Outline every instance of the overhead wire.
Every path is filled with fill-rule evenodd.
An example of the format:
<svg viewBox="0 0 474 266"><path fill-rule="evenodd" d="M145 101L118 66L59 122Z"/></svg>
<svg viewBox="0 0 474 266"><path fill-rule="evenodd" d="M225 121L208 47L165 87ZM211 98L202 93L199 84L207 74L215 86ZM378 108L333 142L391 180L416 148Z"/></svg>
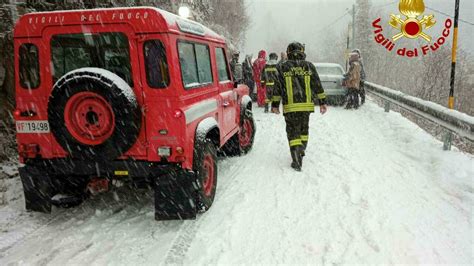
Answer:
<svg viewBox="0 0 474 266"><path fill-rule="evenodd" d="M340 16L330 23L329 23L323 27L316 31L316 33L318 33L325 30L330 26L334 25L341 20L346 16L350 14L350 10L348 9L347 11ZM389 3L372 6L372 8L383 8L396 3L399 3L399 0L394 1ZM448 17L453 18L453 16L433 8L426 6L426 9L428 9ZM474 26L474 23L461 19L459 19L459 21Z"/></svg>
<svg viewBox="0 0 474 266"><path fill-rule="evenodd" d="M453 16L439 10L426 6L424 7L427 9L436 12L447 17L454 18ZM382 4L373 6L373 8L381 8L397 3L399 3L399 0L384 4ZM470 25L474 26L474 23L463 19L459 19L459 21Z"/></svg>
<svg viewBox="0 0 474 266"><path fill-rule="evenodd" d="M372 6L372 8L381 8L397 3L399 3L399 0L397 0L389 3L376 5Z"/></svg>
<svg viewBox="0 0 474 266"><path fill-rule="evenodd" d="M446 13L433 8L429 7L426 6L425 8L438 13L448 17L452 18L454 17ZM474 26L474 23L472 22L461 19L459 19L459 21L470 25L473 26Z"/></svg>
<svg viewBox="0 0 474 266"><path fill-rule="evenodd" d="M329 23L323 27L322 26L319 30L315 31L318 33L324 30L327 30L328 27L334 25L341 20L347 15L349 14L349 10L346 10L346 12L344 14L337 18L333 21L330 23Z"/></svg>

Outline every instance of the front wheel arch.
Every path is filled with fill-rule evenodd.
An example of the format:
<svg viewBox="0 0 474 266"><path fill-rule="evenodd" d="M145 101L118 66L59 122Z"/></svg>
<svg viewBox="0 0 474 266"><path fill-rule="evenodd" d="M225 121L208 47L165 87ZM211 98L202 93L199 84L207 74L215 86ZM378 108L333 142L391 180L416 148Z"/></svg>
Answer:
<svg viewBox="0 0 474 266"><path fill-rule="evenodd" d="M218 126L217 120L213 117L208 117L199 122L199 123L196 128L195 133L194 143L197 143L198 141L202 141L207 138L211 140L215 145L217 149L220 145L220 130Z"/></svg>
<svg viewBox="0 0 474 266"><path fill-rule="evenodd" d="M240 106L240 117L242 118L245 114L246 110L248 110L252 111L252 100L249 95L244 95L242 98Z"/></svg>

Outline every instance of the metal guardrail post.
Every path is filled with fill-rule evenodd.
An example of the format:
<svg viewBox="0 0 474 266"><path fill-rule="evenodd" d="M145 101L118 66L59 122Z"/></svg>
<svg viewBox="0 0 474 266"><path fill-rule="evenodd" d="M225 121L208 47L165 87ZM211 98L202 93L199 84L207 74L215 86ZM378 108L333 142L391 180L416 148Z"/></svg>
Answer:
<svg viewBox="0 0 474 266"><path fill-rule="evenodd" d="M385 112L389 112L390 110L390 102L385 100L384 102L384 106Z"/></svg>
<svg viewBox="0 0 474 266"><path fill-rule="evenodd" d="M443 150L445 150L446 151L451 150L452 142L453 135L451 131L446 131L446 132L443 139Z"/></svg>

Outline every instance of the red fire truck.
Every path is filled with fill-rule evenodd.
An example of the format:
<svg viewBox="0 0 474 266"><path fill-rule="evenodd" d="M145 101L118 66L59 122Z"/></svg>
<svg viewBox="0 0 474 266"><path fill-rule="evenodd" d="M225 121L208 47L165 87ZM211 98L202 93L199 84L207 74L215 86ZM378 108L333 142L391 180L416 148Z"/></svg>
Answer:
<svg viewBox="0 0 474 266"><path fill-rule="evenodd" d="M156 219L183 219L194 218L198 212L209 209L214 199L217 181L217 154L236 155L247 153L251 149L256 129L253 119L248 87L235 83L230 73L227 48L224 38L200 24L156 8L141 7L48 12L27 14L19 19L14 32L16 83L16 108L14 115L16 122L18 149L21 164L20 174L24 189L27 211L51 212L51 205L68 206L77 205L90 194L108 190L110 180L128 181L139 188L152 187L154 194Z"/></svg>

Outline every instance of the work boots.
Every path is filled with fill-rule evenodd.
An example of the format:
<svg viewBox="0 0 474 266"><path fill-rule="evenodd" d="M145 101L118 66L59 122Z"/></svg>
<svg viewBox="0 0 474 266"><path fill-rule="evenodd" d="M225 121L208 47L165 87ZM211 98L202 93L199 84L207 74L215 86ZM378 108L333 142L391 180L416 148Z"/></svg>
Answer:
<svg viewBox="0 0 474 266"><path fill-rule="evenodd" d="M305 156L305 152L308 142L306 141L301 142L303 143L303 147L302 145L300 152L302 158L303 157Z"/></svg>
<svg viewBox="0 0 474 266"><path fill-rule="evenodd" d="M291 147L290 149L292 160L291 167L297 171L301 171L302 164L301 149L303 147L299 146L294 146L296 147Z"/></svg>

